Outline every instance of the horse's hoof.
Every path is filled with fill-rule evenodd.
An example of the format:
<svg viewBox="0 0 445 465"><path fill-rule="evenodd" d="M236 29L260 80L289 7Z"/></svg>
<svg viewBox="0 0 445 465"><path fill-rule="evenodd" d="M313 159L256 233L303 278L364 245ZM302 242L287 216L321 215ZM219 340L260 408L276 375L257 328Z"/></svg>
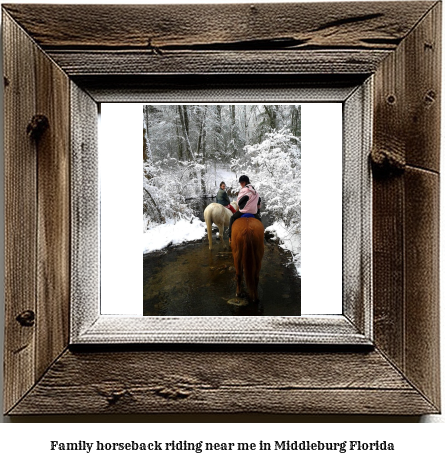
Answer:
<svg viewBox="0 0 445 465"><path fill-rule="evenodd" d="M243 307L248 305L248 301L246 299L240 298L236 297L238 298L231 299L227 301L227 303L238 307Z"/></svg>

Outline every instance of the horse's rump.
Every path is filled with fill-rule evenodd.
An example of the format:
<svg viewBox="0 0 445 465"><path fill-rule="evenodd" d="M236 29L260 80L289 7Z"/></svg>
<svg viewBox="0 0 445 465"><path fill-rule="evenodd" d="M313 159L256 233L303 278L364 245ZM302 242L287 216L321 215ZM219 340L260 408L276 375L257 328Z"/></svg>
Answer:
<svg viewBox="0 0 445 465"><path fill-rule="evenodd" d="M220 234L220 239L224 245L223 239L224 227L229 226L232 213L229 209L225 207L220 204L214 203L210 203L206 208L204 212L204 218L207 228L208 237L209 243L209 249L212 250L212 224L214 224L218 227ZM236 201L231 203L232 207L237 207Z"/></svg>
<svg viewBox="0 0 445 465"><path fill-rule="evenodd" d="M232 224L232 250L238 283L237 290L238 294L240 290L239 287L244 273L247 288L250 296L253 300L257 300L257 291L260 269L261 271L261 264L264 253L264 227L260 220L252 218L239 218Z"/></svg>

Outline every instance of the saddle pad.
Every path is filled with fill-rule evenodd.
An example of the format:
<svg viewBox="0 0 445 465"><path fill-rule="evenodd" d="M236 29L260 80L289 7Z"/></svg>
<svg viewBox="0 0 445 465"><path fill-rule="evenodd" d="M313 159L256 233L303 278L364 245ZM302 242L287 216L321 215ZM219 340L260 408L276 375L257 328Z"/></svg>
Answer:
<svg viewBox="0 0 445 465"><path fill-rule="evenodd" d="M243 218L253 218L256 216L253 214L249 213L245 213L240 217Z"/></svg>

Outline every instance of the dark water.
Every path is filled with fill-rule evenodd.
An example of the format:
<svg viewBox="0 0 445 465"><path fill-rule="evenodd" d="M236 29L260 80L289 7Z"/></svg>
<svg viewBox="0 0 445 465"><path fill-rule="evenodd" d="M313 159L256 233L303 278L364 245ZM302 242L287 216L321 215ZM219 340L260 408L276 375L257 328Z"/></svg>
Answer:
<svg viewBox="0 0 445 465"><path fill-rule="evenodd" d="M290 255L272 242L265 242L265 250L260 277L258 303L251 303L245 307L237 307L229 304L227 301L235 297L236 286L233 259L229 248L224 249L213 233L213 250L209 251L207 238L197 243L190 243L144 256L144 287L143 291L144 307L144 315L157 316L223 316L227 315L240 316L253 315L296 316L301 314L301 281L296 273L293 265L288 266ZM225 237L226 246L229 242Z"/></svg>

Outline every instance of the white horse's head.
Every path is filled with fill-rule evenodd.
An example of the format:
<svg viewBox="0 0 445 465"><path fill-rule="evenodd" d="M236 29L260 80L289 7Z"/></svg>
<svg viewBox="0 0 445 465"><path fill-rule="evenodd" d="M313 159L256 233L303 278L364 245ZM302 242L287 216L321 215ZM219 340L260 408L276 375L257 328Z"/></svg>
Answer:
<svg viewBox="0 0 445 465"><path fill-rule="evenodd" d="M239 210L239 207L237 202L236 201L232 201L231 204L233 208L237 211Z"/></svg>

